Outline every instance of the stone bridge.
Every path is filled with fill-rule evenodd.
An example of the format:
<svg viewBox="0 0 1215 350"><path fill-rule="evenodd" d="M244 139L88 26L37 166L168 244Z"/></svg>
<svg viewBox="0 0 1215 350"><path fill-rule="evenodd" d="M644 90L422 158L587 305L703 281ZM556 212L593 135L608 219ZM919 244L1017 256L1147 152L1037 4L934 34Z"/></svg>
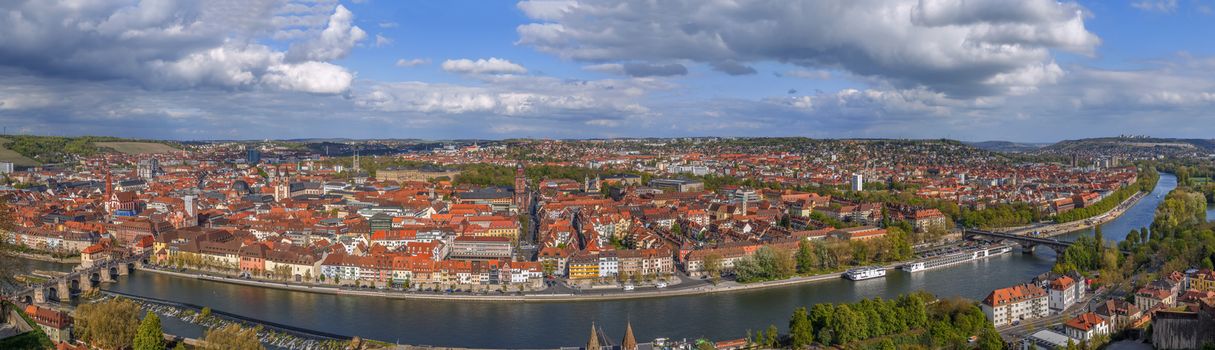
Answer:
<svg viewBox="0 0 1215 350"><path fill-rule="evenodd" d="M5 295L6 298L12 301L25 304L38 303L45 303L49 301L67 302L74 293L92 290L100 287L101 283L115 282L118 276L128 275L132 270L142 267L148 260L150 254L145 253L96 263L88 268L77 268L76 270L42 283L28 286Z"/></svg>
<svg viewBox="0 0 1215 350"><path fill-rule="evenodd" d="M1027 254L1032 254L1034 248L1038 246L1045 246L1050 248L1058 254L1062 254L1073 242L1063 241L1055 239L1014 234L972 229L966 229L963 236L967 238L980 237L993 238L1015 242L1023 248L1023 252Z"/></svg>

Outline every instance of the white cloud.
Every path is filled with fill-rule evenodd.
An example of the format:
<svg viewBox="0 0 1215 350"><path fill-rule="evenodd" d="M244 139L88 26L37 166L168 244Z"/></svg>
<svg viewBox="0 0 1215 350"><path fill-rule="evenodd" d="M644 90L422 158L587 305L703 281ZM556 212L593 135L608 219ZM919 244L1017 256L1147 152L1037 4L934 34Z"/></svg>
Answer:
<svg viewBox="0 0 1215 350"><path fill-rule="evenodd" d="M599 1L522 1L517 7L536 22L518 26L519 43L569 59L596 64L629 63L701 62L729 74L751 74L749 63L771 61L790 63L812 69L840 69L860 77L873 77L904 89L921 87L956 95L987 95L1019 92L1051 81L1049 75L1027 75L1022 72L1053 63L1051 49L1090 55L1101 41L1084 27L1086 11L1077 4L1043 0L1008 1L998 0L863 0L839 2L773 2L754 0L710 2L692 0L603 2ZM1010 73L1026 78L1039 77L1043 80L1007 79Z"/></svg>
<svg viewBox="0 0 1215 350"><path fill-rule="evenodd" d="M412 59L407 59L401 58L403 59L399 59L395 62L395 66L400 67L412 67L425 64L429 64L431 60L427 59L416 58Z"/></svg>
<svg viewBox="0 0 1215 350"><path fill-rule="evenodd" d="M299 61L328 61L343 58L348 55L354 46L366 37L366 33L360 28L352 24L354 17L353 13L340 4L334 9L334 13L329 18L327 26L319 35L307 41L291 46L287 54L288 59Z"/></svg>
<svg viewBox="0 0 1215 350"><path fill-rule="evenodd" d="M635 115L646 115L651 111L636 101L650 91L669 88L666 84L647 79L572 81L546 77L522 76L495 76L483 81L483 86L472 86L418 82L384 83L376 84L367 92L356 95L356 105L373 110L391 112L412 112L428 114L477 114L527 118L584 120L588 118L593 119L618 118Z"/></svg>
<svg viewBox="0 0 1215 350"><path fill-rule="evenodd" d="M392 39L381 35L382 34L376 34L375 37L375 46L378 47L383 47L391 45L394 41Z"/></svg>
<svg viewBox="0 0 1215 350"><path fill-rule="evenodd" d="M441 68L446 71L455 73L468 74L524 74L528 71L522 66L501 58L492 57L488 59L479 59L474 61L469 59L465 59L447 60L442 63Z"/></svg>
<svg viewBox="0 0 1215 350"><path fill-rule="evenodd" d="M396 28L400 25L396 22L390 21L383 21L378 23L379 28L386 28L384 29L392 28Z"/></svg>
<svg viewBox="0 0 1215 350"><path fill-rule="evenodd" d="M263 78L264 83L286 90L328 94L334 94L342 92L348 89L353 79L353 74L338 66L329 63L311 61L298 64L287 64L270 66L267 73Z"/></svg>
<svg viewBox="0 0 1215 350"><path fill-rule="evenodd" d="M1178 6L1177 0L1142 0L1140 1L1136 1L1131 4L1134 7L1141 10L1168 13L1175 12Z"/></svg>
<svg viewBox="0 0 1215 350"><path fill-rule="evenodd" d="M334 93L348 90L353 74L340 67L322 62L326 57L287 59L287 54L259 43L259 35L289 31L306 36L310 35L310 15L326 3L308 4L271 0L192 2L99 0L79 4L30 2L8 2L0 4L0 13L7 14L0 23L0 67L18 68L47 76L89 80L120 79L137 83L149 89L176 89L217 87L227 89L269 88ZM350 13L338 5L329 27L317 34L319 42L333 35L324 33L349 20ZM300 76L317 76L309 79L284 79L285 72Z"/></svg>

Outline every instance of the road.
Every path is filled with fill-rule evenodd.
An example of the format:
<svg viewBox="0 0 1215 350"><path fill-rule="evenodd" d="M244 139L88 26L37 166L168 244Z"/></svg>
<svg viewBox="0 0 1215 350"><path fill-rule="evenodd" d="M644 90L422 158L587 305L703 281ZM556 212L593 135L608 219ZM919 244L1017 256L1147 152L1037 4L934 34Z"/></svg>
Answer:
<svg viewBox="0 0 1215 350"><path fill-rule="evenodd" d="M1006 339L1022 339L1039 330L1046 329L1053 329L1067 321L1085 312L1089 311L1095 301L1106 300L1110 291L1100 287L1098 290L1090 293L1086 293L1085 297L1075 303L1070 307L1059 313L1053 314L1047 317L1036 319L1023 321L1018 325L1013 325L996 328Z"/></svg>

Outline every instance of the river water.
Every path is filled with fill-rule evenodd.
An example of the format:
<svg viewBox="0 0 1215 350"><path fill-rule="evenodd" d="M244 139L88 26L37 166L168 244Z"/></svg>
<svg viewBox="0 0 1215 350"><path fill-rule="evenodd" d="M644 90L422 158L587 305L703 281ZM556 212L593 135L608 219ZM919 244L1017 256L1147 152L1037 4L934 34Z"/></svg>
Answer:
<svg viewBox="0 0 1215 350"><path fill-rule="evenodd" d="M852 302L869 297L892 297L912 291L923 290L945 297L954 296L981 299L993 289L1024 282L1050 269L1055 259L1049 249L1040 249L1036 255L1010 254L986 260L912 274L893 270L883 279L855 282L840 279L772 289L705 295L633 300L548 303L503 303L456 301L424 301L318 294L262 288L180 278L139 271L105 287L115 291L200 305L259 319L327 332L398 343L460 347L527 348L550 348L585 344L591 323L600 324L617 343L627 322L631 322L638 339L707 337L716 340L743 337L747 329L760 330L772 323L783 330L793 308L820 303ZM1149 226L1156 207L1166 193L1176 186L1176 177L1163 173L1155 190L1119 218L1103 226L1104 237L1120 241L1131 229ZM201 334L195 325L166 324L169 331L189 336ZM1059 237L1068 240L1093 231L1084 230Z"/></svg>

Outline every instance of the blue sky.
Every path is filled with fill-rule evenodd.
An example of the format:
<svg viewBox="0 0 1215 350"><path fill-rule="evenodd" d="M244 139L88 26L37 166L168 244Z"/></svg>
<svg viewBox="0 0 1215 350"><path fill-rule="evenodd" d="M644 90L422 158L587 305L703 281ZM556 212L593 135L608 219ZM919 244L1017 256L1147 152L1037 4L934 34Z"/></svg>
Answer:
<svg viewBox="0 0 1215 350"><path fill-rule="evenodd" d="M165 139L246 139L328 137L375 138L562 138L702 136L774 136L992 139L1041 142L1123 134L1197 138L1215 138L1215 48L1211 40L1214 0L1130 1L863 0L834 2L698 1L363 1L221 0L193 3L144 0L100 0L81 5L73 2L21 0L0 4L0 10L17 15L0 18L0 76L0 122L12 133L47 135L102 135Z"/></svg>

